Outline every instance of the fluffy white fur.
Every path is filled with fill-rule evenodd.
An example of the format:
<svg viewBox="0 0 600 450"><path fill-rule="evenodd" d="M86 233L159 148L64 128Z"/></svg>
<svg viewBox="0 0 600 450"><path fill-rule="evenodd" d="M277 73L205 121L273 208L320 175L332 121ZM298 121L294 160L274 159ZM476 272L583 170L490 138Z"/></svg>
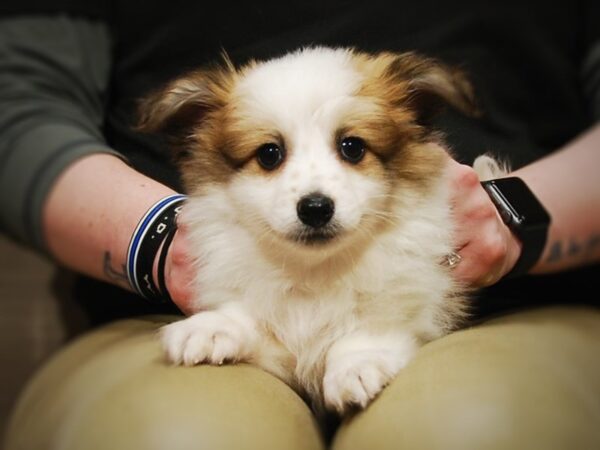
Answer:
<svg viewBox="0 0 600 450"><path fill-rule="evenodd" d="M452 251L450 210L446 174L434 173L426 196L421 190L396 190L389 181L360 170L340 159L332 143L336 128L356 112L372 107L355 94L365 80L350 51L319 48L289 54L278 59L250 66L237 77L230 96L241 120L251 120L257 127L277 130L285 139L287 150L285 163L271 173L244 169L221 183L204 183L191 194L181 218L189 230L190 251L197 267L197 314L164 327L161 336L168 357L174 363L188 365L244 361L258 365L309 396L317 408L323 407L343 413L353 406L365 407L413 357L419 346L450 331L460 318L465 293L453 280L449 269L440 262ZM289 238L301 227L296 210L297 201L304 195L318 190L335 200L335 220L340 232L335 240L317 245L307 245Z"/></svg>

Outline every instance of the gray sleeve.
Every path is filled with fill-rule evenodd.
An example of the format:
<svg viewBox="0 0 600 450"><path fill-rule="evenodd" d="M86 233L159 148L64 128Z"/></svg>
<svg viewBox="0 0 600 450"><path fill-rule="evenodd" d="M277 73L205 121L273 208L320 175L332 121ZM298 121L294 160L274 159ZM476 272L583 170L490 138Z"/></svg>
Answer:
<svg viewBox="0 0 600 450"><path fill-rule="evenodd" d="M58 16L28 16L0 19L0 230L39 249L45 249L41 225L41 212L46 195L61 172L76 159L89 154L103 152L117 153L108 147L101 133L104 115L104 103L110 71L111 42L108 27L102 22Z"/></svg>
<svg viewBox="0 0 600 450"><path fill-rule="evenodd" d="M600 121L600 39L595 44L591 46L584 60L582 68L582 78L584 94L588 102L591 113L595 122Z"/></svg>

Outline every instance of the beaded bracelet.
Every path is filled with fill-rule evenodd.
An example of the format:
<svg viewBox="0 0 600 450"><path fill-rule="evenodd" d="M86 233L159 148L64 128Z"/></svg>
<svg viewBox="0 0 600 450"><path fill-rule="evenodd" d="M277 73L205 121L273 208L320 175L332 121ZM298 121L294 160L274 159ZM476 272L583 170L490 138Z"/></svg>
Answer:
<svg viewBox="0 0 600 450"><path fill-rule="evenodd" d="M171 300L164 281L164 261L166 257L166 252L177 227L176 219L187 196L176 194L162 199L152 206L139 222L132 236L127 253L127 274L130 284L136 292L146 299L155 303L165 303ZM162 243L164 243L160 258L158 279L160 280L160 288L155 285L152 273L153 265L158 251Z"/></svg>

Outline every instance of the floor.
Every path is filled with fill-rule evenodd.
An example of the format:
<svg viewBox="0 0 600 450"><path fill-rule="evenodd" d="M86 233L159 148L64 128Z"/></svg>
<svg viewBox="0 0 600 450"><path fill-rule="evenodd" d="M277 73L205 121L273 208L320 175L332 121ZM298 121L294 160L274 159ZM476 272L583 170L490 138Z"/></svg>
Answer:
<svg viewBox="0 0 600 450"><path fill-rule="evenodd" d="M0 426L0 443L4 432L7 419L18 395L37 368L62 345L67 341L68 337L61 319L61 308L58 294L61 290L61 277L55 267L42 257L0 235Z"/></svg>

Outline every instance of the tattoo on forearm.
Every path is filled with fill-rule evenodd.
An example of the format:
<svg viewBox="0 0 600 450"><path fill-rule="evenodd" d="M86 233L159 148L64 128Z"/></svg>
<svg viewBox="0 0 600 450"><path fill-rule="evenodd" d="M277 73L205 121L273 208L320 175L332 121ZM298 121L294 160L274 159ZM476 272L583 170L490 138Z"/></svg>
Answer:
<svg viewBox="0 0 600 450"><path fill-rule="evenodd" d="M579 242L573 239L566 241L556 241L551 246L546 262L551 263L557 263L562 261L567 258L584 260L593 256L600 248L600 235L593 235L583 242Z"/></svg>
<svg viewBox="0 0 600 450"><path fill-rule="evenodd" d="M111 253L107 251L104 255L103 267L104 273L109 280L118 283L123 284L123 283L127 284L129 283L126 271L126 267L127 266L123 265L118 269L113 268L111 258Z"/></svg>

